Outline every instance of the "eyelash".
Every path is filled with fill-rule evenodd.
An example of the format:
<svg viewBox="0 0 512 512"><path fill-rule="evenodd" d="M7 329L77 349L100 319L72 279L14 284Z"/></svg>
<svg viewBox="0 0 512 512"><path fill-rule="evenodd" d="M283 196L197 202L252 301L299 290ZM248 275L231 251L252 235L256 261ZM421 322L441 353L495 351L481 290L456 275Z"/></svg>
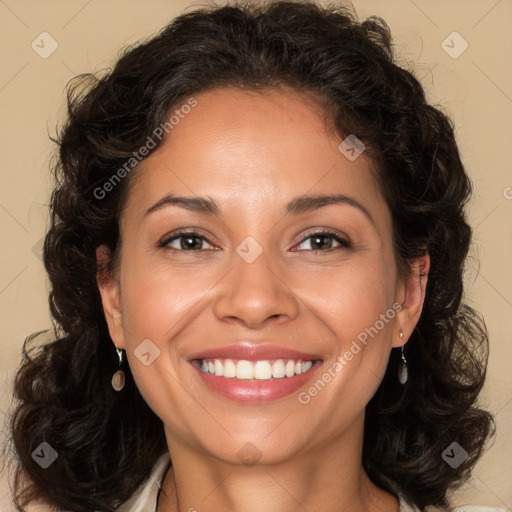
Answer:
<svg viewBox="0 0 512 512"><path fill-rule="evenodd" d="M337 241L340 245L337 247L330 248L325 250L305 250L308 252L312 252L316 253L323 252L329 252L338 249L347 249L351 247L351 243L348 239L343 237L337 233L333 231L329 230L320 230L308 234L300 240L299 245L300 245L305 241L316 236L327 236Z"/></svg>
<svg viewBox="0 0 512 512"><path fill-rule="evenodd" d="M298 245L300 245L307 240L315 236L319 236L326 235L338 242L340 246L331 248L324 250L316 249L306 250L304 251L317 253L322 252L328 252L337 249L347 249L351 247L351 243L345 238L344 238L334 231L326 230L322 230L313 232L301 239ZM166 239L160 242L159 246L175 253L180 252L187 252L196 253L201 250L192 250L176 249L168 246L168 244L177 239L188 236L193 236L201 239L212 245L213 245L208 239L195 230L191 229L186 231L181 231ZM293 252L302 252L303 250Z"/></svg>

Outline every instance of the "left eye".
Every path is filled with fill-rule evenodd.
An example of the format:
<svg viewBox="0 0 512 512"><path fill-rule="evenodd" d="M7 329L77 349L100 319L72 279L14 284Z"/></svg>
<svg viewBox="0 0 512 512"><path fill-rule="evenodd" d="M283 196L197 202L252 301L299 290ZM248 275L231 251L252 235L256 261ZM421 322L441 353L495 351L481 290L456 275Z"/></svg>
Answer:
<svg viewBox="0 0 512 512"><path fill-rule="evenodd" d="M168 239L162 243L162 246L168 247L174 250L195 251L203 249L202 245L203 241L209 243L205 237L200 235L193 232L181 232ZM172 244L180 240L180 242L178 245L173 247Z"/></svg>
<svg viewBox="0 0 512 512"><path fill-rule="evenodd" d="M332 249L337 247L333 247L333 240L337 243L342 247L348 248L350 245L349 241L342 237L336 234L328 232L318 232L312 234L302 240L298 247L299 247L305 243L309 243L309 247L304 250L321 251Z"/></svg>

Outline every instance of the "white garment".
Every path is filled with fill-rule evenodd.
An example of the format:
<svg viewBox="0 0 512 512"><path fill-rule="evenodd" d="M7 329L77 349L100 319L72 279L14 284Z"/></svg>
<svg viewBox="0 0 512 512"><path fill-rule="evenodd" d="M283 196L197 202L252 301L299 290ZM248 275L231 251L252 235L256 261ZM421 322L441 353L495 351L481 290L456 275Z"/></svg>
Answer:
<svg viewBox="0 0 512 512"><path fill-rule="evenodd" d="M117 512L155 512L157 503L158 493L170 464L170 456L168 452L160 457L147 481L143 483L130 499L119 508ZM501 508L472 505L464 505L453 508L450 512L506 512L506 508ZM399 496L400 506L399 512L417 512L417 508L410 508Z"/></svg>

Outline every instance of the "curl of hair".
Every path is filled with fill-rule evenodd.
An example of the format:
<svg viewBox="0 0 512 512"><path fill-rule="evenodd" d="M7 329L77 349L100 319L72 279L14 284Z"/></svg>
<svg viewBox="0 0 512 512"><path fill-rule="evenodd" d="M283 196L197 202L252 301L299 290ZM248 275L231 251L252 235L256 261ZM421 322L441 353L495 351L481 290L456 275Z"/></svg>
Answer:
<svg viewBox="0 0 512 512"><path fill-rule="evenodd" d="M384 380L367 406L362 465L375 484L424 510L428 505L447 506L447 491L465 482L493 431L492 415L475 405L485 377L489 339L479 314L463 303L463 270L472 234L464 213L472 189L460 159L450 120L438 109L427 104L422 87L412 73L395 64L389 28L376 16L359 23L350 9L333 5L324 8L307 1L206 7L179 16L153 38L127 49L109 72L100 77L81 75L68 87L68 119L56 140L60 149L54 167L55 186L52 193L50 227L44 243L44 264L51 282L50 307L55 324L55 341L34 349L25 341L24 360L15 379L16 406L11 421L12 442L19 462L15 491L18 510L37 497L65 510L111 512L128 499L149 474L158 457L167 449L162 423L141 397L128 368L126 389L116 394L109 381L118 363L104 316L96 280L98 271L107 274L115 267L119 238L118 219L137 169L133 170L100 199L94 193L143 146L156 128L164 124L169 111L195 94L222 86L257 90L284 85L315 96L340 137L353 133L366 144L366 154L376 161L381 187L392 213L396 257L400 272L411 272L410 260L429 252L431 264L423 313L406 347L410 378L404 387L395 378L400 354L392 352ZM58 453L58 460L44 471L34 462L30 454L45 439ZM468 458L455 470L443 461L441 454L455 440L468 452ZM112 252L111 266L98 269L95 250L104 243Z"/></svg>

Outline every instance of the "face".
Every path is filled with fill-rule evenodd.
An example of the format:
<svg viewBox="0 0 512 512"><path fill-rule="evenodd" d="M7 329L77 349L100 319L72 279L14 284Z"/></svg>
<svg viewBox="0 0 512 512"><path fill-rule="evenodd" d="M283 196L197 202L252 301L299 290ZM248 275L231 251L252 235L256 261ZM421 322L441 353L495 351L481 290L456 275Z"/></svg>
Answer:
<svg viewBox="0 0 512 512"><path fill-rule="evenodd" d="M269 89L262 93L224 88L194 96L198 104L176 124L165 142L140 164L120 220L121 234L120 263L115 278L99 283L112 340L126 352L137 386L148 404L163 421L170 444L175 440L225 461L239 463L239 449L250 441L267 462L282 460L326 446L341 432L362 426L365 406L377 389L384 374L392 346L402 345L410 335L421 309L424 294L415 281L399 278L393 249L390 211L377 184L375 168L364 153L350 161L338 148L342 139L327 132L320 110L302 94L289 89ZM310 199L331 195L331 201ZM187 203L176 197L193 199Z"/></svg>

